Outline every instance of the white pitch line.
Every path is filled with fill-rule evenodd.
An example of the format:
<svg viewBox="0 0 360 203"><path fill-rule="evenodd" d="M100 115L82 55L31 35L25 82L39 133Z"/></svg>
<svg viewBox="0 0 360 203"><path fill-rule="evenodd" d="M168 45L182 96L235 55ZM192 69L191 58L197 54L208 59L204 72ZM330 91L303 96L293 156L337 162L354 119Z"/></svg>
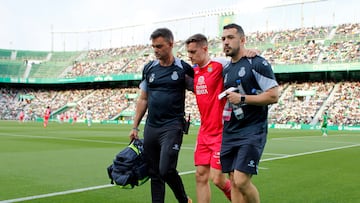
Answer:
<svg viewBox="0 0 360 203"><path fill-rule="evenodd" d="M76 141L80 141L89 142L98 143L115 144L121 144L128 145L130 141L128 143L122 142L107 141L101 140L92 140L88 139L70 138L60 137L44 136L26 135L13 134L5 133L0 133L1 136L21 137L28 138L45 139L52 139L61 140Z"/></svg>
<svg viewBox="0 0 360 203"><path fill-rule="evenodd" d="M105 188L114 186L115 185L108 184L107 185L103 185L91 187L77 189L60 192L51 193L40 195L31 196L20 198L5 200L0 201L0 203L10 203L24 201L49 197L57 196L62 195L87 191ZM340 147L332 148L301 153L290 155L286 155L281 157L277 157L265 159L262 159L261 162L283 159L312 154L336 150L360 146L360 144L355 144L353 145L344 146ZM195 173L195 171L188 171L179 173L181 175L183 175ZM268 168L264 168L262 169L266 169Z"/></svg>
<svg viewBox="0 0 360 203"><path fill-rule="evenodd" d="M360 144L355 144L346 146L332 148L326 149L313 151L301 153L289 155L287 155L280 157L276 157L264 159L261 160L261 162L270 161L275 160L288 158L300 156L312 154L331 151L342 149L354 147L356 147L360 146Z"/></svg>
<svg viewBox="0 0 360 203"><path fill-rule="evenodd" d="M28 138L41 139L51 139L60 140L75 141L79 141L96 143L115 144L117 144L128 145L130 141L128 142L119 142L100 140L81 139L77 138L66 138L62 137L44 136L28 135L24 135L5 133L0 133L0 136L20 137ZM192 147L182 146L181 149L194 150L194 147Z"/></svg>
<svg viewBox="0 0 360 203"><path fill-rule="evenodd" d="M194 170L190 171L180 172L179 175L183 175L192 174L196 172L197 171Z"/></svg>
<svg viewBox="0 0 360 203"><path fill-rule="evenodd" d="M295 139L277 139L273 141L284 141L299 142L303 142L320 143L325 143L342 144L357 144L353 142L342 142L338 141L324 140L313 140L299 139L293 138ZM324 139L326 139L325 137Z"/></svg>
<svg viewBox="0 0 360 203"><path fill-rule="evenodd" d="M278 156L286 156L289 154L285 154L273 153L264 153L266 152L262 153L265 155Z"/></svg>
<svg viewBox="0 0 360 203"><path fill-rule="evenodd" d="M25 201L37 199L43 198L56 196L69 194L73 193L77 193L87 191L99 189L106 188L114 186L115 185L109 184L105 185L103 185L91 187L77 189L60 192L57 192L45 194L39 195L31 196L20 198L6 200L0 201L0 203L9 203Z"/></svg>
<svg viewBox="0 0 360 203"><path fill-rule="evenodd" d="M6 200L0 201L0 203L9 203L25 201L43 198L57 196L69 194L76 193L93 190L101 189L115 186L116 185L108 184L107 185L103 185L90 187L77 189L59 192L50 193L46 194L31 196L20 198ZM179 173L179 175L184 175L191 174L195 173L194 169L193 171L188 171Z"/></svg>
<svg viewBox="0 0 360 203"><path fill-rule="evenodd" d="M325 137L321 135L315 136L316 135L312 136L297 136L283 137L271 138L271 140L284 140L295 139L299 138L300 139L305 138L303 139L314 138L325 138L323 139L334 137L357 137L360 135L350 134L344 134L340 135L330 135Z"/></svg>

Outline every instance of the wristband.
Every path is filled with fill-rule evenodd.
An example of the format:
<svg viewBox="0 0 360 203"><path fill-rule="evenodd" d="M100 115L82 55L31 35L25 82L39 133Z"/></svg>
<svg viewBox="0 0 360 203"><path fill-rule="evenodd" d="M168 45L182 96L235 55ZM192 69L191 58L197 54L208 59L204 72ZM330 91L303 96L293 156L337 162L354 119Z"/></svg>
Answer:
<svg viewBox="0 0 360 203"><path fill-rule="evenodd" d="M135 127L133 128L132 129L132 130L139 131L140 131L140 129Z"/></svg>

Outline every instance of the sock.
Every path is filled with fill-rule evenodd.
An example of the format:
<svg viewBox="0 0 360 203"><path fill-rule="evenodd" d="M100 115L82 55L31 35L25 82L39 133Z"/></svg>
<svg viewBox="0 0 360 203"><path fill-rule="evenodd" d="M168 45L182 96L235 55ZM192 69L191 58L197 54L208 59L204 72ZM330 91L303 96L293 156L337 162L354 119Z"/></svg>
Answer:
<svg viewBox="0 0 360 203"><path fill-rule="evenodd" d="M227 180L225 185L223 189L222 187L223 194L224 193L227 198L227 199L231 201L231 185L230 180Z"/></svg>

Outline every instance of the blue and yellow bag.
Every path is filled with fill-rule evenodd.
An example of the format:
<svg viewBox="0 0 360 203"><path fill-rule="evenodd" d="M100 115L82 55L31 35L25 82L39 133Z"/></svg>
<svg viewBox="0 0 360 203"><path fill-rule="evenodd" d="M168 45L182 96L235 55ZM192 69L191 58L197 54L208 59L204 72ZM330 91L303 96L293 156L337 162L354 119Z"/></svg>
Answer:
<svg viewBox="0 0 360 203"><path fill-rule="evenodd" d="M138 139L133 139L127 147L118 153L112 163L107 169L108 175L111 180L111 184L115 184L125 189L131 189L135 187L135 186L139 186L145 183L149 178L148 173L148 169L143 153L143 144L142 140Z"/></svg>

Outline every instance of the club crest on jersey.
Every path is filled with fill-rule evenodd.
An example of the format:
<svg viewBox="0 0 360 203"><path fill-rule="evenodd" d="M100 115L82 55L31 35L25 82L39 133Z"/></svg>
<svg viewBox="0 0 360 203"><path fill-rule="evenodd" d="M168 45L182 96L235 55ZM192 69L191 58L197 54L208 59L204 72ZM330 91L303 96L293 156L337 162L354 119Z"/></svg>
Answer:
<svg viewBox="0 0 360 203"><path fill-rule="evenodd" d="M245 67L241 67L238 73L238 76L241 77L242 77L246 74Z"/></svg>
<svg viewBox="0 0 360 203"><path fill-rule="evenodd" d="M210 64L207 69L208 72L212 72L213 70L213 68Z"/></svg>
<svg viewBox="0 0 360 203"><path fill-rule="evenodd" d="M175 71L174 71L171 76L171 79L174 80L178 80L179 76L177 72Z"/></svg>
<svg viewBox="0 0 360 203"><path fill-rule="evenodd" d="M155 73L152 73L149 78L149 82L152 83L155 79Z"/></svg>
<svg viewBox="0 0 360 203"><path fill-rule="evenodd" d="M267 61L265 60L261 63L265 66L268 66L269 65Z"/></svg>

